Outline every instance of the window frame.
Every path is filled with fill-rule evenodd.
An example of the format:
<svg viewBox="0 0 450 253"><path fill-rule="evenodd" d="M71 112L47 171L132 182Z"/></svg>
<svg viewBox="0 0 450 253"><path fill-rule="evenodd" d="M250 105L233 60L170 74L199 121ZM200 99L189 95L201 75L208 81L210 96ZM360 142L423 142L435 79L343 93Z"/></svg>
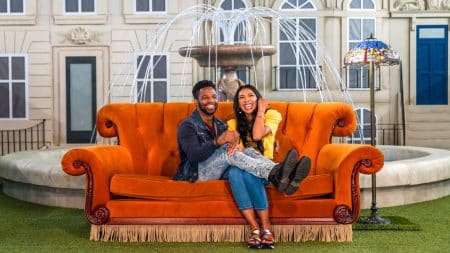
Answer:
<svg viewBox="0 0 450 253"><path fill-rule="evenodd" d="M147 0L149 3L149 11L138 11L137 8L137 0L134 0L133 3L133 10L134 14L138 14L142 15L149 14L166 14L168 11L168 2L167 0L163 0L166 2L164 2L165 6L164 11L153 11L152 5L152 1L154 0Z"/></svg>
<svg viewBox="0 0 450 253"><path fill-rule="evenodd" d="M347 9L350 11L371 11L375 12L376 10L376 2L373 0L368 0L371 1L374 7L372 8L364 8L363 5L364 0L349 0L347 4ZM353 8L352 9L351 4L353 1L359 1L361 3L361 7L359 8Z"/></svg>
<svg viewBox="0 0 450 253"><path fill-rule="evenodd" d="M283 17L283 19L295 19L296 24L302 20L314 20L315 28L315 40L282 40L280 26L278 26L278 35L277 52L279 52L277 57L276 78L276 89L284 91L302 91L304 90L317 91L319 88L316 81L315 87L301 87L300 82L298 79L298 72L301 71L301 68L314 68L320 69L320 66L318 62L318 49L317 51L318 43L318 34L317 30L318 22L318 17L293 16ZM298 49L302 43L311 43L315 44L315 65L300 64L300 59L299 57L295 59L296 61L295 65L281 64L281 43L287 43L291 46L294 42L298 53L299 51ZM281 88L281 76L280 72L282 67L290 67L296 69L296 76L295 74L296 82L296 88ZM298 39L298 29L295 30L296 36ZM280 24L281 19L279 19L277 24Z"/></svg>
<svg viewBox="0 0 450 253"><path fill-rule="evenodd" d="M164 102L169 102L170 100L169 90L170 86L170 72L169 68L170 64L169 63L169 54L161 52L162 53L155 54L137 53L134 57L134 68L135 78L133 81L133 90L134 101L139 103L146 102L154 102L154 82L162 81L166 81L166 97ZM154 57L164 56L166 59L166 78L154 78L152 73L148 73L149 77L147 79L138 77L138 73L139 63L138 61L139 57L147 57L151 57L151 63L148 64L154 64ZM151 91L150 96L150 101L145 101L145 94L141 95L138 94L139 90L138 89L138 82L150 82L150 87ZM143 95L143 99L138 98Z"/></svg>
<svg viewBox="0 0 450 253"><path fill-rule="evenodd" d="M62 5L63 7L63 15L96 15L97 13L97 0L93 0L94 2L94 11L82 11L81 8L82 4L81 6L83 0L78 0L78 11L74 12L67 12L66 7L66 1L68 0L64 0Z"/></svg>
<svg viewBox="0 0 450 253"><path fill-rule="evenodd" d="M371 142L371 128L370 130L371 125L370 121L371 113L370 109L363 107L358 107L354 109L354 110L357 117L357 126L355 131L351 133L351 134L347 139L347 143L355 144L370 144ZM375 144L377 141L378 135L377 131L378 127L378 120L376 114L375 117L375 134L374 139L375 137ZM361 141L361 137L354 137L354 134L358 131L363 134L362 143ZM368 122L364 122L364 113L368 113L369 115L369 120ZM368 137L364 136L364 131L365 127L369 129L369 135Z"/></svg>
<svg viewBox="0 0 450 253"><path fill-rule="evenodd" d="M219 8L225 11L231 11L237 9L233 6L235 5L235 0L222 0L218 5ZM227 1L231 1L231 7L232 5L231 9L227 10L222 8L222 5ZM248 8L248 6L247 2L243 0L238 0L240 1L244 4L244 8Z"/></svg>
<svg viewBox="0 0 450 253"><path fill-rule="evenodd" d="M5 12L0 12L0 16L22 16L26 14L26 1L24 0L22 0L22 12L17 12L11 13L11 0L6 0L7 2L7 11Z"/></svg>
<svg viewBox="0 0 450 253"><path fill-rule="evenodd" d="M347 52L351 49L350 47L350 43L357 43L361 42L366 38L363 38L364 32L363 20L373 20L373 36L376 37L376 18L374 17L348 17L347 20L347 48L346 52ZM368 66L354 67L356 66L347 66L346 69L346 88L349 90L369 90L370 86L367 73L367 87L363 87L364 85L364 78L363 80L364 72L364 68L366 68L368 72ZM361 29L359 32L360 36L361 36L361 40L350 40L350 21L353 20L357 20L355 19L360 19ZM362 84L361 87L350 87L350 67L355 68L359 68L361 71L359 78L360 83ZM374 75L374 84L378 83L377 82L377 78L375 74Z"/></svg>
<svg viewBox="0 0 450 253"><path fill-rule="evenodd" d="M5 79L0 80L0 83L8 83L9 99L9 108L8 117L0 117L0 120L27 120L29 117L29 96L28 63L28 55L24 54L0 54L0 57L8 57L8 67L9 75L7 80ZM13 117L13 99L12 88L14 82L23 82L25 87L24 101L25 107L25 113L24 117ZM12 64L11 59L14 57L24 57L24 79L12 79Z"/></svg>
<svg viewBox="0 0 450 253"><path fill-rule="evenodd" d="M298 0L297 1L295 8L283 8L283 7L286 3L291 5L292 4L287 2L289 1L285 0L280 4L279 10L282 11L288 12L297 11L317 11L317 7L316 6L312 0L307 0L303 5L303 6L308 3L309 3L314 7L312 8L304 8L298 4Z"/></svg>

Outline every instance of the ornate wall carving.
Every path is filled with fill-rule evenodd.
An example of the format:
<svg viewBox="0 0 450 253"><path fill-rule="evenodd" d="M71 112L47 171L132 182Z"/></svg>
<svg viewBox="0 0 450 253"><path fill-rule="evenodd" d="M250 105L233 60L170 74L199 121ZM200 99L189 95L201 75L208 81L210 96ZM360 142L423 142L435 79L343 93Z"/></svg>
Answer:
<svg viewBox="0 0 450 253"><path fill-rule="evenodd" d="M68 31L64 33L64 38L61 42L61 43L70 42L77 45L82 45L91 44L96 42L100 42L101 37L102 33L90 31L89 29L85 27L80 26Z"/></svg>
<svg viewBox="0 0 450 253"><path fill-rule="evenodd" d="M394 0L393 6L393 10L396 11L411 11L428 10L437 11L450 10L450 0Z"/></svg>
<svg viewBox="0 0 450 253"><path fill-rule="evenodd" d="M91 36L90 32L87 28L81 27L76 27L78 28L74 28L70 33L70 37L69 37L72 42L72 43L82 45L80 44L85 44L91 41Z"/></svg>

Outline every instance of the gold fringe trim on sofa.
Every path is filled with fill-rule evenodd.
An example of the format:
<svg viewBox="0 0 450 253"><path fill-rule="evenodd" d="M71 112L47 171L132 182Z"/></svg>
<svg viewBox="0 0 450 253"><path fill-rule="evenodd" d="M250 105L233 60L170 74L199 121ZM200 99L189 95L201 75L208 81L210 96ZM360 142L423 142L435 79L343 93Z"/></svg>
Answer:
<svg viewBox="0 0 450 253"><path fill-rule="evenodd" d="M142 242L245 242L250 233L248 226L244 225L91 225L90 239L96 241ZM296 242L311 241L340 242L348 242L352 241L352 224L346 225L273 225L272 228L276 242L283 242L292 241Z"/></svg>

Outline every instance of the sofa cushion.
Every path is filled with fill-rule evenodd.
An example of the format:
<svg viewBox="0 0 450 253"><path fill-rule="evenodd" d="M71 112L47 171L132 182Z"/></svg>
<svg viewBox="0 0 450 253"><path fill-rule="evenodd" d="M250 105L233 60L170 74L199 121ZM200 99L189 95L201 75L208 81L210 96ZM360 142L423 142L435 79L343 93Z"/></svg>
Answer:
<svg viewBox="0 0 450 253"><path fill-rule="evenodd" d="M130 174L115 174L111 179L110 189L111 193L120 196L157 200L181 200L186 201L209 200L226 200L233 201L232 194L230 189L226 180L211 180L192 183L184 181L175 181L168 177ZM302 183L300 189L295 193L289 196L279 192L272 186L266 187L269 200L286 199L301 199L326 195L332 193L333 189L332 179L329 174L308 176Z"/></svg>
<svg viewBox="0 0 450 253"><path fill-rule="evenodd" d="M169 177L161 176L139 175L133 174L115 174L111 179L110 188L110 192L117 195L124 196L157 200L212 200L232 200L231 190L227 187L228 182L224 180L211 180L192 183L185 181L179 181L173 180Z"/></svg>

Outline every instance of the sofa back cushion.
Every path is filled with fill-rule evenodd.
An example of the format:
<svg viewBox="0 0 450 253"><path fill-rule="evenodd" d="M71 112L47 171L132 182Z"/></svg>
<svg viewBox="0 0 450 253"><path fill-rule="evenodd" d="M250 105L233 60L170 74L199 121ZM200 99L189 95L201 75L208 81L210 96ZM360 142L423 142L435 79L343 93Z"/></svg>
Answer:
<svg viewBox="0 0 450 253"><path fill-rule="evenodd" d="M99 111L97 119L97 127L100 134L106 137L118 136L119 144L128 148L133 158L133 169L132 173L150 175L173 176L178 169L179 157L177 138L177 130L180 123L191 114L195 107L194 103L179 102L175 103L145 103L133 104L129 103L119 104L110 104L105 106ZM280 148L274 155L274 159L277 163L282 160L289 149L296 148L300 154L310 156L312 161L312 168L310 174L315 174L315 164L318 153L321 147L329 142L332 134L345 136L353 131L355 124L355 116L350 106L340 103L314 103L282 102L270 102L270 107L280 111L282 118L276 136ZM225 121L234 117L233 110L231 102L221 102L215 116Z"/></svg>

